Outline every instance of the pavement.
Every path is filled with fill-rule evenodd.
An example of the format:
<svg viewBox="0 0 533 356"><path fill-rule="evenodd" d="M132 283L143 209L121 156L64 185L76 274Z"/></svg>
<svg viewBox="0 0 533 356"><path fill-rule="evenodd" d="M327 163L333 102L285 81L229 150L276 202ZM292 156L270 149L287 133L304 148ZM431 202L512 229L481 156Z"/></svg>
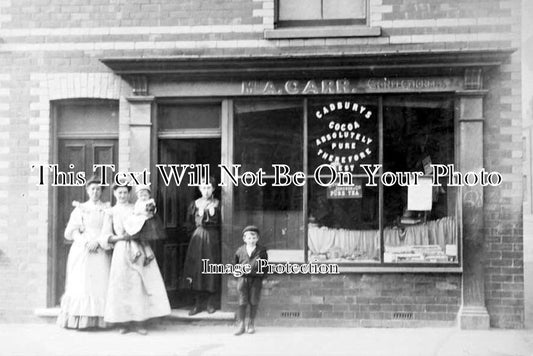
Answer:
<svg viewBox="0 0 533 356"><path fill-rule="evenodd" d="M325 355L376 356L380 355L421 356L533 356L533 330L507 330L493 329L485 331L467 331L456 328L405 328L377 329L373 328L273 327L258 327L256 334L250 335L233 336L233 326L225 325L199 325L192 323L172 323L167 325L163 324L150 325L148 336L133 333L121 335L116 329L100 331L76 331L62 329L53 324L0 324L0 355L77 356L124 355L131 356L188 355L192 356L207 355L307 355Z"/></svg>

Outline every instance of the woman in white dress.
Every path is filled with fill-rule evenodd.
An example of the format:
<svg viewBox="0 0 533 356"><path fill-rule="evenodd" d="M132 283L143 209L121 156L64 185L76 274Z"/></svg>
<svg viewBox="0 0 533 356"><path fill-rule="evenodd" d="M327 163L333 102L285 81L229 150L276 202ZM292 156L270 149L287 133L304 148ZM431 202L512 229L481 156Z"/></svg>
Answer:
<svg viewBox="0 0 533 356"><path fill-rule="evenodd" d="M86 202L77 205L71 215L65 231L65 239L73 241L68 257L67 263L65 292L61 299L61 308L57 322L59 326L72 329L81 329L101 327L105 327L104 315L111 255L107 250L109 247L105 241L101 239L101 232L106 212L109 208L109 204L100 201L102 190L98 178L93 177L86 182L86 191L89 198Z"/></svg>
<svg viewBox="0 0 533 356"><path fill-rule="evenodd" d="M134 205L128 202L131 187L114 185L113 190L117 201L104 225L103 236L107 237L107 241L114 244L105 312L105 321L112 323L121 323L120 333L134 331L143 334L147 333L143 322L149 319L169 315L171 311L163 280L155 258L150 263L146 263L144 255L139 258L132 258L131 251L133 240L125 231L124 225L127 218L133 214Z"/></svg>

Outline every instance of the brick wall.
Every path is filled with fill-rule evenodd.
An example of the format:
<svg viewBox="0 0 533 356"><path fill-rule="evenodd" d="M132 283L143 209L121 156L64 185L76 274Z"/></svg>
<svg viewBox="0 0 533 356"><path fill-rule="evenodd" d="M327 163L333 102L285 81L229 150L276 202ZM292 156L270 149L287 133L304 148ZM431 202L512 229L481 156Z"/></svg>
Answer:
<svg viewBox="0 0 533 356"><path fill-rule="evenodd" d="M516 51L506 63L497 70L485 75L486 87L489 91L485 101L484 111L486 120L485 125L485 150L484 165L486 169L498 171L503 174L503 185L485 189L485 202L484 206L485 222L485 241L486 263L485 290L487 307L490 315L491 327L522 327L524 320L523 234L522 204L523 200L522 161L523 147L522 136L520 50ZM512 20L511 31L516 34L520 29L520 5L512 2L498 2L502 18L500 22ZM517 35L506 45L518 49L520 45Z"/></svg>
<svg viewBox="0 0 533 356"><path fill-rule="evenodd" d="M190 54L205 55L283 55L299 53L365 52L519 47L520 0L462 0L458 1L370 0L370 25L382 27L382 36L370 37L264 40L262 31L273 28L273 0L194 0L182 1L160 0L138 0L134 2L118 2L99 0L0 0L0 143L0 270L0 320L18 320L46 303L48 232L48 189L35 186L35 176L28 170L31 163L48 161L51 144L49 132L50 100L71 97L101 97L110 90L120 102L121 125L127 125L129 108L123 96L130 91L98 60L103 57L174 55ZM521 191L520 51L516 51L500 70L485 75L485 88L490 89L485 101L485 168L504 172L504 185L485 190L486 266L486 297L493 327L519 327L523 319L523 300ZM295 297L310 305L311 320L328 319L337 313L381 313L377 319L389 319L390 313L409 305L420 309L418 298L433 299L420 304L426 309L435 307L445 320L456 314L460 292L454 289L446 290L452 295L442 302L436 294L444 284L459 285L459 276L435 275L355 275L348 274L326 280L302 277L279 277L279 283L270 289L272 293L287 291L286 285L296 282L302 291L315 288L323 283L336 283L356 292L344 295L349 310L322 310L312 305L332 305L332 297L324 294ZM401 303L387 295L389 289L381 286L386 282L401 282L411 287L402 290ZM392 310L370 310L374 304L364 292L368 288L376 288L384 306ZM128 162L127 137L121 137L119 163L125 170ZM428 283L427 292L409 294L419 283ZM50 88L57 88L68 77L66 89L50 96ZM322 297L323 303L305 302L304 297ZM354 298L353 305L370 305L351 311L349 298ZM264 305L278 303L267 294ZM424 313L417 309L413 318L420 321ZM86 89L81 89L86 77Z"/></svg>
<svg viewBox="0 0 533 356"><path fill-rule="evenodd" d="M184 53L213 54L272 53L318 51L327 52L324 46L353 51L462 48L496 47L508 45L510 41L516 41L520 22L517 18L518 0L485 1L462 1L442 2L438 1L370 0L370 26L381 26L383 35L378 37L354 38L328 38L263 40L263 30L273 28L274 19L273 0L242 0L229 2L212 0L175 2L167 0L152 1L140 0L134 3L105 5L103 1L85 1L81 4L55 0L37 5L35 1L18 1L13 3L4 0L0 4L10 4L3 11L0 20L4 51L24 52L29 51L82 51L90 54L81 54L82 59L69 59L76 66L87 62L90 57L94 63L102 51L111 51L115 55L120 55L122 51L138 54L148 50L151 55Z"/></svg>
<svg viewBox="0 0 533 356"><path fill-rule="evenodd" d="M334 325L376 327L406 326L405 327L454 325L461 302L461 275L401 274L343 274L339 275L310 276L302 275L278 276L269 276L263 290L259 318L262 323L269 324L329 326ZM237 307L236 279L232 278L229 282L228 301ZM295 317L294 312L299 313ZM411 317L405 315L411 313Z"/></svg>
<svg viewBox="0 0 533 356"><path fill-rule="evenodd" d="M485 219L485 263L486 273L485 284L486 301L491 319L491 325L498 327L520 327L524 322L523 234L522 203L523 199L522 186L522 133L520 95L521 86L520 77L520 65L514 56L509 62L487 77L487 85L490 93L486 96L484 111L486 116L485 131L485 166L487 170L494 170L503 173L503 184L498 187L486 188L484 209Z"/></svg>
<svg viewBox="0 0 533 356"><path fill-rule="evenodd" d="M3 201L1 209L2 213L0 245L1 288L0 293L1 306L0 311L1 317L9 320L15 316L24 319L30 312L26 305L38 305L45 302L46 274L46 255L47 241L46 209L41 211L40 207L48 203L30 183L29 174L28 157L33 155L37 160L41 126L30 118L30 107L32 103L30 73L14 72L8 74L0 74L1 91L4 95L0 98L0 113L2 125L1 133L2 151L0 157L2 189L0 195Z"/></svg>
<svg viewBox="0 0 533 356"><path fill-rule="evenodd" d="M64 28L81 27L124 26L173 26L208 25L252 23L254 18L250 15L254 8L258 8L260 4L249 0L235 0L230 2L222 0L201 1L187 0L181 1L155 0L139 0L126 2L93 0L56 0L50 1L19 0L15 1L4 1L8 5L4 12L4 22L22 28Z"/></svg>
<svg viewBox="0 0 533 356"><path fill-rule="evenodd" d="M112 73L25 73L19 69L10 74L0 74L0 121L2 126L0 160L1 169L0 178L2 185L0 196L5 203L0 205L1 218L0 249L0 320L18 322L26 320L34 320L32 316L34 308L46 306L48 276L49 190L47 186L37 186L38 178L36 172L31 172L31 165L51 162L50 153L51 148L50 133L50 108L52 100L75 98L119 98L122 92L126 93L130 89Z"/></svg>

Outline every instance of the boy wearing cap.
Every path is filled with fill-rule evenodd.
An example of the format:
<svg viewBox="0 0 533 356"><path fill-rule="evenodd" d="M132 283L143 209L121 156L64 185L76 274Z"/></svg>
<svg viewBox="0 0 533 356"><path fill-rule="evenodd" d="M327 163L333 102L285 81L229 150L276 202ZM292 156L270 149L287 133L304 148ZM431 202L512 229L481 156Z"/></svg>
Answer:
<svg viewBox="0 0 533 356"><path fill-rule="evenodd" d="M259 259L267 260L268 256L265 248L257 244L259 237L259 229L255 226L251 225L243 228L243 238L244 244L238 248L235 254L235 264L247 264L251 266L250 273L245 274L238 278L237 289L239 295L238 328L234 335L242 335L245 331L245 318L247 305L250 304L250 310L249 321L246 330L249 334L255 333L254 321L259 303L262 286L262 281L265 276L263 272L258 271Z"/></svg>

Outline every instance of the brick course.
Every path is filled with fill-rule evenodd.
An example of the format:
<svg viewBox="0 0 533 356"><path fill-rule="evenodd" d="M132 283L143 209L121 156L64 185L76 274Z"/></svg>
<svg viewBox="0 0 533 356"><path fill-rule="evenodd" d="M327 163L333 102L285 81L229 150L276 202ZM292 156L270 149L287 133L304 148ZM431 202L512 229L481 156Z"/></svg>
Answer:
<svg viewBox="0 0 533 356"><path fill-rule="evenodd" d="M447 274L434 275L428 274L341 274L343 275L309 276L300 275L280 276L269 276L264 288L260 310L260 318L263 323L276 323L280 322L284 325L318 325L329 324L353 326L395 326L395 322L398 326L449 325L454 324L461 302L461 279L459 275ZM228 283L229 290L228 297L231 304L237 305L236 280L231 279ZM404 313L412 313L412 317L406 318Z"/></svg>

